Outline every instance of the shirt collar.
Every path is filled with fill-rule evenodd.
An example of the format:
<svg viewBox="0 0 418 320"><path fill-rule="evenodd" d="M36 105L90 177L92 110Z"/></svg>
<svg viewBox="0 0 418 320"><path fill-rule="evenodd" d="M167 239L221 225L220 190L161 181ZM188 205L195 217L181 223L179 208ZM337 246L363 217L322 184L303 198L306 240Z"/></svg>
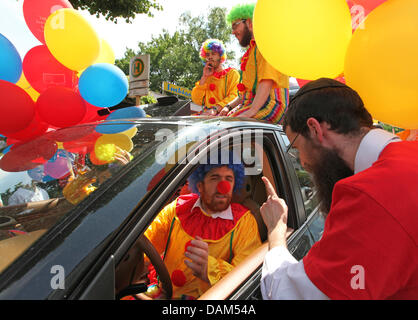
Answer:
<svg viewBox="0 0 418 320"><path fill-rule="evenodd" d="M399 137L387 131L380 129L372 129L365 135L360 144L356 154L354 165L354 173L356 174L372 166L372 165L378 158L380 154L387 145L393 142L402 141Z"/></svg>
<svg viewBox="0 0 418 320"><path fill-rule="evenodd" d="M213 218L215 218L214 219L219 217L219 218L227 220L233 220L233 216L231 208L231 205L229 205L227 209L223 211L208 215ZM199 207L202 211L203 213L203 210L201 202L201 198L199 197L192 208L192 211L195 207Z"/></svg>

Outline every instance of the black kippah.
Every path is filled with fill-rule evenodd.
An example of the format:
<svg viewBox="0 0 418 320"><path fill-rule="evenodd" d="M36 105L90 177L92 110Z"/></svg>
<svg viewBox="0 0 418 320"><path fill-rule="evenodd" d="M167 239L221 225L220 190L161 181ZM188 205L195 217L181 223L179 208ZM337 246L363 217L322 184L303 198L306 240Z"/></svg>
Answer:
<svg viewBox="0 0 418 320"><path fill-rule="evenodd" d="M325 88L335 88L340 87L347 88L351 89L351 88L344 84L336 80L328 78L322 78L309 82L300 88L290 101L289 106L298 98L306 93Z"/></svg>

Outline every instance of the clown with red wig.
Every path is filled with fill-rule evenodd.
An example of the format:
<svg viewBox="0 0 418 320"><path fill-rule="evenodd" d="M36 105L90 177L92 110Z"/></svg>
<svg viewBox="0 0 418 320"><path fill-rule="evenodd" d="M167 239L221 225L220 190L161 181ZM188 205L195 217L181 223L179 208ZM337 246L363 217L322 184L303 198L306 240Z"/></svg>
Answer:
<svg viewBox="0 0 418 320"><path fill-rule="evenodd" d="M222 110L226 106L236 98L238 94L236 85L239 83L239 75L238 71L230 67L224 69L223 65L227 58L227 56L224 44L220 40L214 39L207 39L202 45L200 51L200 56L204 64L203 73L201 79L196 84L192 91L192 99L195 104L203 106L203 108L199 115L206 115L213 116L219 114Z"/></svg>
<svg viewBox="0 0 418 320"><path fill-rule="evenodd" d="M159 252L163 254L164 262L170 274L173 285L173 299L192 299L197 298L218 281L242 261L261 244L257 223L249 209L237 203L232 203L232 193L240 190L244 183L244 165L237 162L232 153L229 153L229 162L224 164L220 161L215 164L200 164L188 179L189 187L193 193L180 196L161 211L147 230L145 234Z"/></svg>

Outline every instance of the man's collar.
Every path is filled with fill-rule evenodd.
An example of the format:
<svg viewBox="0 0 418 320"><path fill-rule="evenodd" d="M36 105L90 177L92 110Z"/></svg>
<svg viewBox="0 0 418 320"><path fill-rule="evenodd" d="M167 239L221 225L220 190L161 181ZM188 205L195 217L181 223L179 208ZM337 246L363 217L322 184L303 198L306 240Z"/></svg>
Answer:
<svg viewBox="0 0 418 320"><path fill-rule="evenodd" d="M365 135L360 144L356 154L354 165L354 172L355 174L364 170L372 166L372 165L378 158L383 149L390 143L395 142L402 141L399 137L387 131L380 129L372 129Z"/></svg>
<svg viewBox="0 0 418 320"><path fill-rule="evenodd" d="M223 211L208 215L209 216L213 218L219 218L227 220L233 220L233 216L231 208L231 205L229 205L227 209ZM204 213L201 202L201 198L199 197L192 208L192 211L195 207L199 207Z"/></svg>

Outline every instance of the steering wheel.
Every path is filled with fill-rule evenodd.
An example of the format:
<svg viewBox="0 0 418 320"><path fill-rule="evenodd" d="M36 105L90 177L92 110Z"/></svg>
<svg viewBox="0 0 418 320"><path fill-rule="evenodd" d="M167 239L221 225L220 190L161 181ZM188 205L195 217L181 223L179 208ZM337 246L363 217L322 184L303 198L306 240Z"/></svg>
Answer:
<svg viewBox="0 0 418 320"><path fill-rule="evenodd" d="M143 254L147 256L153 265L157 273L166 297L169 300L172 296L172 282L168 271L159 253L145 235L141 235L122 260L116 269L116 287L117 297L121 298L128 295L139 294L139 298L151 299L140 293L146 291L146 286L144 282L145 266Z"/></svg>

